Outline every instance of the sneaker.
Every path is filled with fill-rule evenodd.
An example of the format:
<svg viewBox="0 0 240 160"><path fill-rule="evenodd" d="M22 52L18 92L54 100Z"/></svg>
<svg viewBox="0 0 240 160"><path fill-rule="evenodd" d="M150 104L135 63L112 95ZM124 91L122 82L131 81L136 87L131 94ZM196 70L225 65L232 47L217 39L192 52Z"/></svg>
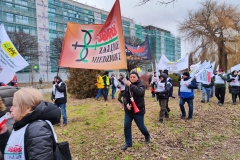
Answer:
<svg viewBox="0 0 240 160"><path fill-rule="evenodd" d="M233 102L233 105L236 105L236 102Z"/></svg>
<svg viewBox="0 0 240 160"><path fill-rule="evenodd" d="M221 103L219 103L219 106L223 106L223 104Z"/></svg>
<svg viewBox="0 0 240 160"><path fill-rule="evenodd" d="M201 100L201 103L205 103L205 101L203 100Z"/></svg>
<svg viewBox="0 0 240 160"><path fill-rule="evenodd" d="M116 98L111 99L114 100L116 100Z"/></svg>
<svg viewBox="0 0 240 160"><path fill-rule="evenodd" d="M208 100L207 103L210 103Z"/></svg>
<svg viewBox="0 0 240 160"><path fill-rule="evenodd" d="M125 150L130 147L132 146L128 146L126 145L122 147L121 146L121 150Z"/></svg>
<svg viewBox="0 0 240 160"><path fill-rule="evenodd" d="M107 102L109 102L109 100L104 101Z"/></svg>
<svg viewBox="0 0 240 160"><path fill-rule="evenodd" d="M168 119L169 117L169 115L165 115L165 118Z"/></svg>
<svg viewBox="0 0 240 160"><path fill-rule="evenodd" d="M189 122L191 119L192 121L192 117L188 117Z"/></svg>
<svg viewBox="0 0 240 160"><path fill-rule="evenodd" d="M220 100L219 99L218 104L220 104Z"/></svg>
<svg viewBox="0 0 240 160"><path fill-rule="evenodd" d="M185 116L181 116L181 119L185 119L187 117Z"/></svg>
<svg viewBox="0 0 240 160"><path fill-rule="evenodd" d="M145 143L148 144L150 143L150 137L147 139L145 139Z"/></svg>
<svg viewBox="0 0 240 160"><path fill-rule="evenodd" d="M161 118L157 124L162 124L163 122L163 120Z"/></svg>

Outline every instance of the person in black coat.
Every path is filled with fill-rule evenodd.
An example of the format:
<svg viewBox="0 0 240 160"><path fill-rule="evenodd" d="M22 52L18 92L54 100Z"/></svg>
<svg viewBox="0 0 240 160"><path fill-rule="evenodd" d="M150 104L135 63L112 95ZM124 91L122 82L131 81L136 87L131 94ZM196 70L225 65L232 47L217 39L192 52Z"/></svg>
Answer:
<svg viewBox="0 0 240 160"><path fill-rule="evenodd" d="M170 109L168 105L169 101L169 97L174 97L172 96L173 92L173 82L171 78L169 77L168 76L168 70L164 70L163 73L165 73L167 75L167 79L166 79L171 85L170 91L168 99L166 108L169 113L170 111Z"/></svg>
<svg viewBox="0 0 240 160"><path fill-rule="evenodd" d="M156 87L156 94L159 101L160 109L159 120L158 124L164 123L163 122L163 118L165 115L165 118L169 118L169 111L167 109L168 102L170 91L171 93L171 83L168 81L167 80L168 77L167 74L163 73L159 76L159 79L161 80L157 81L158 80L154 81L157 83L155 83Z"/></svg>
<svg viewBox="0 0 240 160"><path fill-rule="evenodd" d="M232 95L233 106L234 105L236 105L236 100L237 96L239 93L239 83L238 79L239 81L239 76L236 70L234 70L229 74L227 76L227 82L229 82L229 93L233 94Z"/></svg>
<svg viewBox="0 0 240 160"><path fill-rule="evenodd" d="M145 137L145 143L150 143L150 135L145 125L144 124L145 104L144 98L145 94L145 85L140 78L138 74L138 73L133 71L130 75L130 81L126 82L127 87L125 88L124 99L123 98L124 104L125 115L124 124L124 131L126 144L120 149L124 150L128 149L127 148L132 146L132 135L131 131L132 121L133 119L137 125L139 129ZM135 113L134 110L131 99L131 97L132 97L136 104L139 110L139 112Z"/></svg>
<svg viewBox="0 0 240 160"><path fill-rule="evenodd" d="M59 108L55 105L49 102L42 101L42 95L38 90L29 88L23 88L16 92L13 99L13 105L10 110L12 113L13 119L16 121L13 127L13 131L11 137L5 124L0 129L0 149L4 154L6 160L8 156L14 157L16 155L19 157L23 157L25 154L25 159L28 160L34 159L35 160L54 160L54 148L53 144L54 140L54 130L52 130L51 125L58 123L61 117L61 112ZM15 150L13 154L10 148L13 148L13 146Z"/></svg>
<svg viewBox="0 0 240 160"><path fill-rule="evenodd" d="M52 95L53 103L57 105L57 106L61 108L61 110L63 117L63 124L60 126L63 127L66 125L67 125L67 114L66 110L67 96L67 92L66 85L59 76L55 76L57 77L54 77L55 84L53 86Z"/></svg>

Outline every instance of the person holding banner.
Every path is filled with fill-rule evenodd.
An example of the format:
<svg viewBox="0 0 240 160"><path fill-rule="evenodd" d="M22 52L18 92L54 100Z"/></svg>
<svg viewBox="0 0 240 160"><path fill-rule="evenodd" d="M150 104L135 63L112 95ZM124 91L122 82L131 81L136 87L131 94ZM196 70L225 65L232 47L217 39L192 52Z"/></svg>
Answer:
<svg viewBox="0 0 240 160"><path fill-rule="evenodd" d="M144 124L145 104L144 95L145 97L145 85L140 78L137 72L133 71L130 75L130 81L125 82L127 86L125 89L123 102L124 102L125 117L124 122L124 132L126 144L121 148L121 150L125 150L130 147L132 146L132 133L131 128L132 124L132 120L134 120L139 129L145 137L145 143L150 143L150 135L145 125Z"/></svg>
<svg viewBox="0 0 240 160"><path fill-rule="evenodd" d="M233 106L234 105L236 105L236 100L237 96L239 93L239 76L236 70L232 70L231 75L230 73L227 77L227 82L229 82L229 93L233 94L232 95Z"/></svg>
<svg viewBox="0 0 240 160"><path fill-rule="evenodd" d="M122 74L120 74L120 79L118 79L119 83L120 83L118 87L120 91L118 96L118 100L121 104L122 106L123 111L124 109L124 105L122 100L123 94L124 96L125 86L125 82L124 75Z"/></svg>
<svg viewBox="0 0 240 160"><path fill-rule="evenodd" d="M166 107L168 112L170 112L170 109L168 105L169 99L169 97L174 97L172 96L173 92L173 82L171 78L169 77L168 76L168 70L164 70L163 73L165 73L167 76L167 80L171 85L171 87L168 99L167 106L168 107Z"/></svg>
<svg viewBox="0 0 240 160"><path fill-rule="evenodd" d="M158 124L164 123L163 122L163 118L165 115L165 118L169 118L169 111L167 109L168 102L170 91L171 93L171 86L172 86L170 82L168 82L167 78L168 78L167 74L163 73L159 76L160 81L159 79L159 81L155 80L156 91L156 95L159 101L159 103L161 110L160 108L159 120Z"/></svg>
<svg viewBox="0 0 240 160"><path fill-rule="evenodd" d="M192 120L193 114L193 104L194 94L193 90L198 88L197 87L196 80L194 79L191 81L189 72L184 72L182 76L181 82L180 83L178 92L178 96L180 99L179 105L182 113L181 119L184 119L186 116L186 114L184 106L185 102L187 102L189 107L189 113L188 120Z"/></svg>
<svg viewBox="0 0 240 160"><path fill-rule="evenodd" d="M218 74L214 77L213 78L215 86L215 96L217 97L219 106L223 106L224 102L226 89L226 85L227 75L223 74L223 69L221 68L219 68L219 74Z"/></svg>

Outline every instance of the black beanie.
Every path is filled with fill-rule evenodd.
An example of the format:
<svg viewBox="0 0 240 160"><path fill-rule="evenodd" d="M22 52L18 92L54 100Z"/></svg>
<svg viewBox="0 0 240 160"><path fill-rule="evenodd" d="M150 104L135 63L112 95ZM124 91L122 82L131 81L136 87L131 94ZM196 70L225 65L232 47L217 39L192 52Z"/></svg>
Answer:
<svg viewBox="0 0 240 160"><path fill-rule="evenodd" d="M132 71L130 75L133 74L137 75L138 78L140 78L137 72L133 71Z"/></svg>
<svg viewBox="0 0 240 160"><path fill-rule="evenodd" d="M168 70L165 70L162 72L168 75Z"/></svg>
<svg viewBox="0 0 240 160"><path fill-rule="evenodd" d="M156 72L153 73L156 74Z"/></svg>
<svg viewBox="0 0 240 160"><path fill-rule="evenodd" d="M189 77L189 75L190 77L189 72L185 72L182 74Z"/></svg>

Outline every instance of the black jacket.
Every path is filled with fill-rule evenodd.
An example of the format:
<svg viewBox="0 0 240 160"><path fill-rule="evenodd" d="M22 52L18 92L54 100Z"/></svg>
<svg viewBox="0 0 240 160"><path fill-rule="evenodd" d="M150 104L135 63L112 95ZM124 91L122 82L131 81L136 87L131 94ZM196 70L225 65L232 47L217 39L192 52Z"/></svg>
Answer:
<svg viewBox="0 0 240 160"><path fill-rule="evenodd" d="M124 105L124 107L125 113L129 115L134 114L138 114L138 115L145 114L145 103L144 99L145 93L145 85L140 78L137 82L133 83L128 87L125 88L125 91L123 99ZM140 111L141 112L135 113L134 113L134 109L132 105L132 107L130 111L129 109L128 111L127 104L132 104L131 100L129 99L131 98L129 90L129 88L133 96L134 102L135 100L136 105Z"/></svg>
<svg viewBox="0 0 240 160"><path fill-rule="evenodd" d="M173 82L171 78L167 76L169 84L170 83L171 83L170 94L169 92L169 97L172 97L173 91Z"/></svg>
<svg viewBox="0 0 240 160"><path fill-rule="evenodd" d="M149 84L151 84L152 78L152 76L150 76L149 79Z"/></svg>
<svg viewBox="0 0 240 160"><path fill-rule="evenodd" d="M60 87L57 85L55 85L56 89L60 92L62 92L60 93L64 92L64 97L56 99L55 102L57 105L60 104L68 103L67 102L67 95L66 84L61 80L59 80L58 83L58 85L61 81L62 83ZM52 91L52 99L55 99L55 96Z"/></svg>
<svg viewBox="0 0 240 160"><path fill-rule="evenodd" d="M42 101L35 109L32 113L29 114L22 118L19 122L15 122L14 126L14 130L18 130L25 126L25 125L29 124L26 130L24 138L24 144L25 142L24 150L26 158L26 160L32 160L30 159L39 160L52 160L54 159L53 144L53 139L54 137L52 133L51 128L46 121L37 121L40 120L49 120L53 125L59 123L61 116L61 112L59 108L55 105L49 102ZM3 153L4 151L6 146L9 138L10 137L9 132L0 135L0 149Z"/></svg>
<svg viewBox="0 0 240 160"><path fill-rule="evenodd" d="M239 86L233 86L229 85L229 93L234 94L239 94ZM232 74L234 73L231 73L227 75L227 82L229 82L229 83L235 79L232 78L231 80L230 75L233 77L237 77Z"/></svg>

